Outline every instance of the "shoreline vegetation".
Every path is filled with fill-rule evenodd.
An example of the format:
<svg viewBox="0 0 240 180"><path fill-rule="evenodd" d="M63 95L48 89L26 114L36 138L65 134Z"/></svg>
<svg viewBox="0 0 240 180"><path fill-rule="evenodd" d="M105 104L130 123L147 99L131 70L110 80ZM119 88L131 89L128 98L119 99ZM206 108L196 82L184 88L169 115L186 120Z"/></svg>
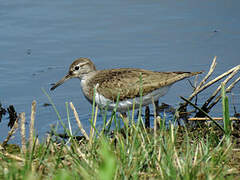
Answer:
<svg viewBox="0 0 240 180"><path fill-rule="evenodd" d="M230 117L229 112L229 104L227 95L240 79L240 77L236 78L228 87L227 84L237 74L240 69L240 65L233 68L214 79L206 83L216 66L216 57L215 57L208 73L198 85L195 80L193 93L187 98L180 97L185 102L180 104L178 109L174 109L174 123L170 123L166 128L165 117L161 118L154 113L154 124L153 128L146 127L146 123L143 122L142 111L140 107L136 120L134 107L126 118L117 115L114 109L109 120L106 115L103 118L103 124L101 128L96 128L96 124L98 112L98 106L93 103L92 114L89 120L91 128L89 133L85 131L74 106L71 102L66 104L67 117L68 123L64 124L54 104L44 89L43 91L48 98L58 117L59 123L56 127L52 128L51 131L42 142L38 142L38 137L35 133L34 127L36 107L37 103L33 100L29 126L29 138L26 137L25 123L26 124L25 112L18 114L12 124L11 129L4 141L0 143L0 179L104 179L117 179L240 179L240 128L239 113L235 111L235 117ZM226 76L226 78L217 88L201 107L199 107L190 101L199 93L213 84L219 81ZM220 125L218 119L212 117L208 114L214 105L222 100L222 118L223 123ZM9 140L17 130L20 125L21 142L21 146L8 144ZM74 114L77 125L83 136L75 137L70 120L70 113ZM63 126L65 133L64 138L57 133L57 126ZM196 110L193 112L187 112L187 105L191 105ZM179 126L178 121L180 118L184 120L184 126ZM0 106L1 115L5 115L7 111ZM113 122L117 125L114 130L110 129ZM153 108L160 111L160 107L155 107L153 102ZM145 119L149 114L145 112ZM121 120L124 125L119 126ZM12 110L13 115L18 113Z"/></svg>

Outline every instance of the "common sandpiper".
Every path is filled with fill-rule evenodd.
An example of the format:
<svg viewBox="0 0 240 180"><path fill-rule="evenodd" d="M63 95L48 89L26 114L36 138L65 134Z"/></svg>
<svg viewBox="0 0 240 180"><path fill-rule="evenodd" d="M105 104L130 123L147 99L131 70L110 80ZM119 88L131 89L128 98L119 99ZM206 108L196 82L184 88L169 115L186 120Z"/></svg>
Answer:
<svg viewBox="0 0 240 180"><path fill-rule="evenodd" d="M159 97L164 96L168 91L171 85L183 79L202 73L202 71L198 72L158 72L141 69L133 68L105 69L107 70L97 70L93 62L88 58L83 58L83 57L76 60L70 65L68 73L59 81L52 86L51 90L53 90L62 84L66 81L72 78L76 78L80 79L81 83L81 87L85 97L91 104L95 98L95 103L99 105L100 107L109 110L113 110L117 106L116 110L123 113L128 111L132 109L134 102L135 104L135 108L139 108L141 103L142 106L150 105L154 100L154 102L158 101Z"/></svg>

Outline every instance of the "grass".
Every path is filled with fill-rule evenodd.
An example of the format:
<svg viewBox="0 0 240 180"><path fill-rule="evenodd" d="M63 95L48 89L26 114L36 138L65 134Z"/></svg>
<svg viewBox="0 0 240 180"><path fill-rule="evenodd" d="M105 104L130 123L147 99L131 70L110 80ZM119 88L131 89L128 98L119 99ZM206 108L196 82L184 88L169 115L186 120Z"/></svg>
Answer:
<svg viewBox="0 0 240 180"><path fill-rule="evenodd" d="M62 140L58 141L51 135L43 142L37 143L37 137L27 142L26 153L20 148L13 147L14 151L8 146L4 149L0 150L0 179L52 179L56 180L69 179L98 179L102 180L121 179L207 179L240 179L240 149L237 141L238 139L231 136L231 122L227 120L229 116L227 99L224 95L224 89L222 89L223 97L223 115L226 120L224 123L224 132L220 130L214 123L196 130L192 127L174 127L171 123L168 129L164 125L164 119L158 119L162 122L159 128L149 129L144 128L141 115L135 122L133 114L129 114L129 119L131 126L126 123L122 129L117 126L113 133L110 132L109 127L113 121L117 122L121 120L114 112L109 121L105 117L103 128L99 130L95 128L96 114L98 109L93 106L92 116L90 120L92 127L89 139L83 138L79 141L72 136L72 130L70 121L68 116L68 125L64 125L60 119L60 123L64 128L69 137L67 141ZM70 116L70 112L66 103L67 114ZM30 149L28 144L33 144Z"/></svg>

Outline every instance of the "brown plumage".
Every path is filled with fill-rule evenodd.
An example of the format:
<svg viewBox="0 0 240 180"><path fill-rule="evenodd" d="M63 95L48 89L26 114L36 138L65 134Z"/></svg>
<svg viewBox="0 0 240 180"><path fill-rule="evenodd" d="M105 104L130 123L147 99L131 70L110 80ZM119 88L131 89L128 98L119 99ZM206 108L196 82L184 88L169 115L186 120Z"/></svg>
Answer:
<svg viewBox="0 0 240 180"><path fill-rule="evenodd" d="M92 88L89 89L92 90L98 82L99 85L97 91L105 97L114 101L116 101L118 94L120 95L119 98L120 102L122 100L131 99L135 97L140 97L140 86L142 89L142 96L143 96L153 91L162 87L172 85L172 84L185 78L193 76L202 72L155 72L142 69L137 69L123 68L121 69L115 69L98 71L89 81L87 85ZM93 95L93 91L91 91L92 97Z"/></svg>

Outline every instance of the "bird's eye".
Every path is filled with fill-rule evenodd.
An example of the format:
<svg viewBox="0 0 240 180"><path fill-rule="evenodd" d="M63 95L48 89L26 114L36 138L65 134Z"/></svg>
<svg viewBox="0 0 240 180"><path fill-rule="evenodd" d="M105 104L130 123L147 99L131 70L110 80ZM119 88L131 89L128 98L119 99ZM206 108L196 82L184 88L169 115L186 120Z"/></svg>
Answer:
<svg viewBox="0 0 240 180"><path fill-rule="evenodd" d="M79 66L75 66L75 70L79 70Z"/></svg>

